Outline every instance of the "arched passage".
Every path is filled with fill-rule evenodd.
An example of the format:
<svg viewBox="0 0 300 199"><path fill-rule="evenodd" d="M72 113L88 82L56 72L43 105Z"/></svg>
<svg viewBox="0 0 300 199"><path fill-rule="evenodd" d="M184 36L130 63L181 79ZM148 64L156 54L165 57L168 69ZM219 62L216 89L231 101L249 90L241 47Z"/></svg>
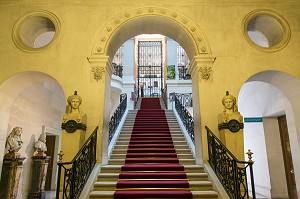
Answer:
<svg viewBox="0 0 300 199"><path fill-rule="evenodd" d="M174 40L184 48L191 62L192 71L192 75L199 76L197 72L201 64L210 67L215 59L210 57L212 53L204 35L196 24L181 14L174 11L162 8L152 7L144 7L121 13L113 18L108 24L97 33L97 37L94 43L92 50L91 55L88 59L91 65L91 71L98 67L101 75L105 74L105 81L101 81L105 84L99 87L105 88L103 92L103 96L109 96L110 91L111 65L111 61L116 51L124 42L133 37L140 34L162 34ZM194 111L194 115L196 118L196 125L195 132L200 132L200 119L198 84L198 77L193 82L193 105L198 108ZM106 124L104 122L103 127L103 134L102 141L98 140L102 145L101 150L98 151L98 157L101 153L103 163L107 163L107 138L108 136ZM202 142L201 133L194 136L197 144L198 150L196 148L196 161L197 159L199 164L202 160ZM109 102L106 97L103 100L105 112L103 121L109 121L108 114L110 110L107 110Z"/></svg>
<svg viewBox="0 0 300 199"><path fill-rule="evenodd" d="M6 138L14 127L19 126L23 129L22 136L23 145L19 152L26 159L23 164L23 174L21 180L26 183L22 183L22 195L26 195L29 190L30 183L29 179L31 175L31 159L34 149L34 144L41 133L46 133L47 136L53 136L56 144L52 145L54 150L56 150L51 158L55 162L58 160L56 155L60 144L59 141L61 121L66 105L64 92L58 82L49 75L39 72L30 71L16 74L5 81L0 86L0 111L1 113L0 118L1 122L0 127L0 172L2 168L3 157L6 152L5 147ZM52 181L49 185L51 189L55 188L56 170L56 164L53 164L53 172L51 177Z"/></svg>
<svg viewBox="0 0 300 199"><path fill-rule="evenodd" d="M267 197L274 198L281 198L288 197L288 192L286 176L290 174L290 170L286 175L283 154L279 128L279 117L286 114L288 128L289 146L292 157L292 161L295 173L294 173L299 195L299 177L300 173L299 142L300 137L298 120L299 116L300 81L288 74L278 71L265 71L254 75L244 84L240 91L239 98L239 103L240 111L246 120L244 129L245 137L245 151L251 149L254 154L253 158L255 162L254 170L255 174L256 187L257 192ZM254 122L246 122L254 118L263 118Z"/></svg>

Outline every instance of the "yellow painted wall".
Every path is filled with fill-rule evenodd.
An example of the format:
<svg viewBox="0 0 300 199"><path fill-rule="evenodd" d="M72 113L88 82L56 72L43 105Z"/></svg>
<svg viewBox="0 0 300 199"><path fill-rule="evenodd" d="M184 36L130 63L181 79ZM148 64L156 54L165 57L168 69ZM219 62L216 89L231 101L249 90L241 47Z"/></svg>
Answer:
<svg viewBox="0 0 300 199"><path fill-rule="evenodd" d="M299 61L300 37L299 30L300 12L300 2L296 0L284 1L251 1L229 0L225 1L209 0L164 1L153 0L115 1L107 0L73 1L65 0L47 1L0 1L0 27L1 31L0 42L0 84L10 77L18 73L26 71L38 71L48 74L58 81L67 96L71 95L76 90L83 99L83 107L88 117L88 128L90 133L95 126L100 125L100 136L109 118L109 85L110 68L106 65L107 55L112 56L119 46L128 39L140 33L160 33L174 39L184 47L191 59L195 56L207 56L216 58L212 66L211 78L204 80L197 68L195 75L198 75L199 83L195 86L199 88L200 107L194 107L200 113L203 137L205 143L204 126L209 126L215 133L217 129L217 115L224 109L220 101L228 89L232 95L237 96L242 85L250 77L259 72L267 70L276 70L283 71L299 79L300 78ZM255 9L267 9L278 13L286 19L291 30L291 38L286 47L278 51L272 52L260 51L248 43L244 36L243 29L243 21L246 15ZM52 46L40 52L26 52L16 47L12 39L12 30L17 21L28 13L39 10L45 10L55 15L59 22L58 38ZM97 81L93 78L92 67L108 68L101 80ZM197 98L197 93L192 95ZM98 142L102 141L101 135ZM199 62L197 66L202 67Z"/></svg>

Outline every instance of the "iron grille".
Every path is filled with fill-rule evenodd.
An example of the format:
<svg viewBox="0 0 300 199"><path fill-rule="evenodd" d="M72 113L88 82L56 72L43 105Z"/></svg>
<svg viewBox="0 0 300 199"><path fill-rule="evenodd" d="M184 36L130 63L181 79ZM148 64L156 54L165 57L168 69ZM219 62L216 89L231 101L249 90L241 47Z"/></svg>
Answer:
<svg viewBox="0 0 300 199"><path fill-rule="evenodd" d="M162 41L139 41L138 44L138 80L139 90L138 94L142 97L161 97L161 91L163 88L163 76L162 57L163 53L162 52Z"/></svg>

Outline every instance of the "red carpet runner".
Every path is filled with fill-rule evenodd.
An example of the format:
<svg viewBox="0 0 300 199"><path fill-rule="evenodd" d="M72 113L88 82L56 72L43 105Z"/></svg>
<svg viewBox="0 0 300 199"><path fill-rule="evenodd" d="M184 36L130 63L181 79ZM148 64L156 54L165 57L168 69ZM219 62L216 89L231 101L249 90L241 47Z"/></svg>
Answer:
<svg viewBox="0 0 300 199"><path fill-rule="evenodd" d="M161 109L159 98L142 98L141 108L137 113L131 137L129 144L125 161L125 165L121 167L121 171L114 195L114 199L137 199L156 198L162 199L171 198L192 199L192 194L189 190L189 185L186 174L182 165L180 165L174 147L164 110Z"/></svg>

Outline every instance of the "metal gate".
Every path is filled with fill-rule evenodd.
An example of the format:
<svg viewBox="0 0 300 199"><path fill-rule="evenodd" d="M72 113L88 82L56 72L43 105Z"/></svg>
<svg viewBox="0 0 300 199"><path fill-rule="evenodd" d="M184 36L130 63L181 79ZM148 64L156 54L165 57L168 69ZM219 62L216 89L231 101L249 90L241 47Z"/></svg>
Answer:
<svg viewBox="0 0 300 199"><path fill-rule="evenodd" d="M162 95L163 83L164 74L163 76L162 58L163 56L162 49L162 41L138 41L138 71L137 76L139 88L138 89L138 97L159 97Z"/></svg>

